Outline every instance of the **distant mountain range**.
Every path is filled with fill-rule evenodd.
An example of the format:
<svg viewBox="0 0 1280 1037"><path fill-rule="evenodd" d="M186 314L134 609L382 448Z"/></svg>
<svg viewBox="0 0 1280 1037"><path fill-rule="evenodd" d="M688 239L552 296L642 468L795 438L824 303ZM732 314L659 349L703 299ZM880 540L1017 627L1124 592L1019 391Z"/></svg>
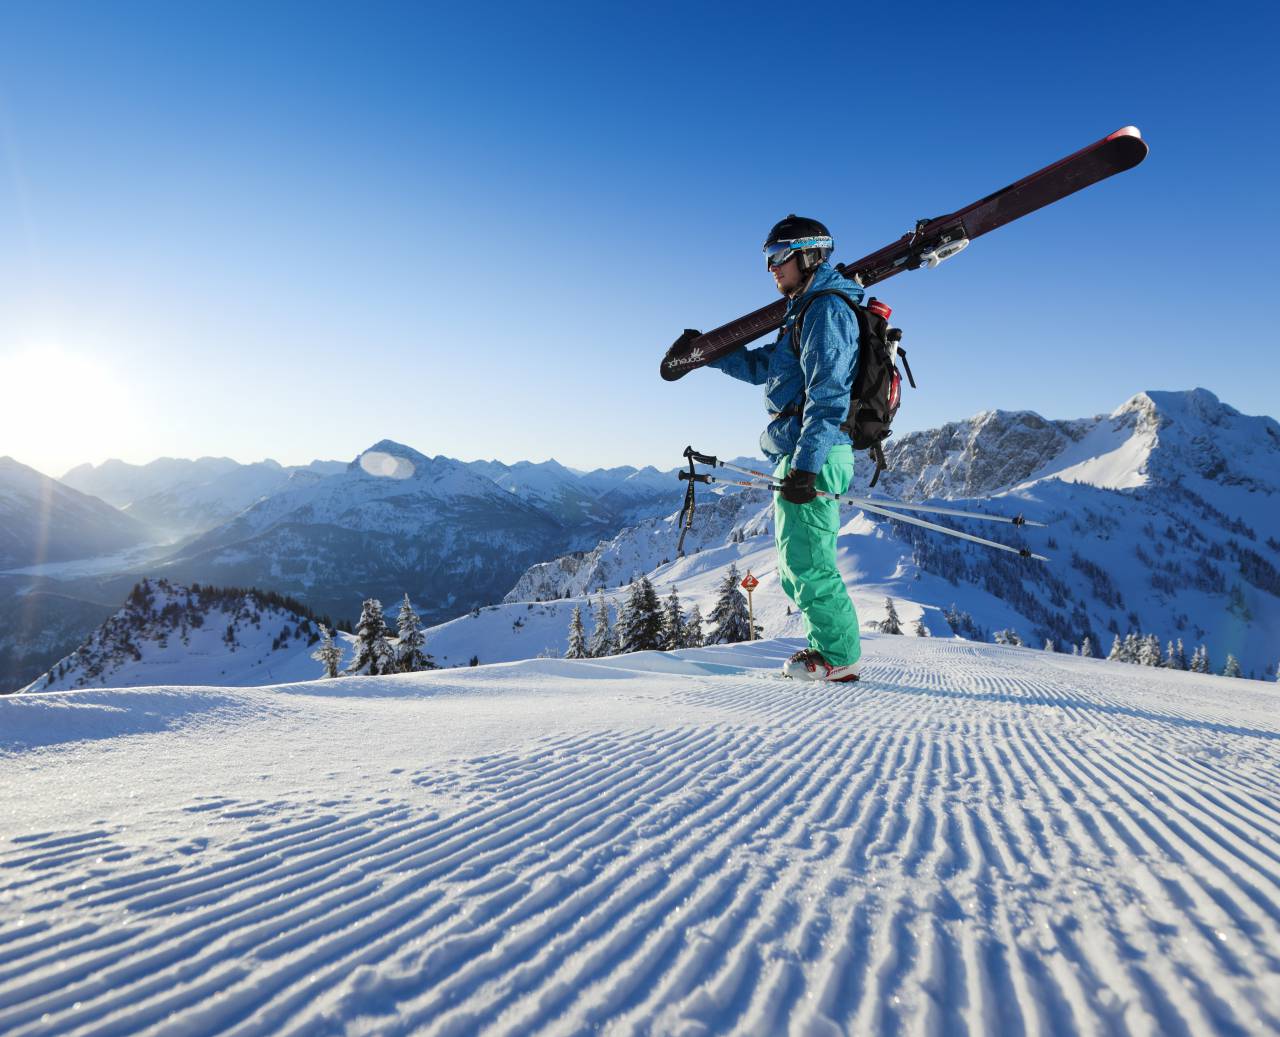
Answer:
<svg viewBox="0 0 1280 1037"><path fill-rule="evenodd" d="M291 595L322 612L353 620L365 596L394 600L410 592L427 622L438 622L501 598L527 566L569 550L590 548L625 524L677 508L682 490L673 473L628 466L579 473L554 462L464 462L424 455L398 442L381 441L348 464L321 461L290 469L271 461L242 466L226 459L160 460L140 467L116 461L73 469L66 478L104 495L124 512L28 469L7 479L0 469L0 501L27 523L23 549L10 551L0 569L0 619L18 611L21 621L0 629L0 691L20 686L78 643L136 580L145 576L165 577L179 584L250 585ZM18 601L41 603L36 623L29 608ZM39 480L39 493L26 487Z"/></svg>
<svg viewBox="0 0 1280 1037"><path fill-rule="evenodd" d="M1086 638L1103 654L1116 633L1140 632L1207 646L1217 669L1228 651L1258 677L1275 671L1280 612L1280 424L1270 418L1245 416L1201 390L1139 393L1107 416L1055 422L1029 412L989 412L933 430L905 435L888 450L890 467L876 491L896 499L940 502L1039 519L1049 528L1004 537L1050 555L1051 563L1034 563L848 509L838 555L864 622L881 618L885 596L893 596L904 621L940 636L954 631L943 613L965 616L964 633L981 638L1011 626L1037 647L1047 639L1064 651ZM681 485L670 474L637 468L578 473L554 463L456 462L383 440L334 475L304 475L148 566L148 572L182 583L253 585L291 594L321 612L352 618L366 595L391 603L407 591L433 631L438 658L493 660L563 651L568 610L602 590L615 602L640 573L706 607L731 561L761 578L755 604L770 636L800 632L776 583L770 499L762 492L702 493L685 559L674 558ZM980 535L1000 537L1006 527L942 520ZM854 492L865 493L870 465L860 458Z"/></svg>
<svg viewBox="0 0 1280 1037"><path fill-rule="evenodd" d="M64 474L60 482L110 503L148 527L158 536L170 540L207 531L229 520L264 497L344 471L346 464L335 461L313 461L310 465L285 467L272 460L243 465L228 458L207 457L194 460L162 458L145 465L133 465L114 459L97 466L84 464Z"/></svg>
<svg viewBox="0 0 1280 1037"><path fill-rule="evenodd" d="M11 569L112 553L144 543L151 538L151 533L142 523L93 496L79 491L20 463L9 457L0 457L0 570Z"/></svg>

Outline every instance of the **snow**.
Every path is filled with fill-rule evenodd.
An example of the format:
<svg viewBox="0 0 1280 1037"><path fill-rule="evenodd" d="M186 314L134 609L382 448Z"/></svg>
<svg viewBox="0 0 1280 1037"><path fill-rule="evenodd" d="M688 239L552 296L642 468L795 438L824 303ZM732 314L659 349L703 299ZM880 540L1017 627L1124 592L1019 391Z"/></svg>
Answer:
<svg viewBox="0 0 1280 1037"><path fill-rule="evenodd" d="M797 640L580 661L549 659L415 674L254 688L168 687L31 694L0 699L0 815L0 1032L34 1033L409 1034L1269 1033L1280 1029L1280 700L1273 686L951 640L868 635L864 680L848 687L795 684L773 676Z"/></svg>

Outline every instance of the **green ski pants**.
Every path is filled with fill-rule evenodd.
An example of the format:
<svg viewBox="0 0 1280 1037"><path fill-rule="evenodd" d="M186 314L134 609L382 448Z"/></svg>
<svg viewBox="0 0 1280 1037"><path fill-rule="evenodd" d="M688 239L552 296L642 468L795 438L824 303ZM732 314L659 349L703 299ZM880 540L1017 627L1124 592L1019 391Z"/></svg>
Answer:
<svg viewBox="0 0 1280 1037"><path fill-rule="evenodd" d="M775 535L778 551L780 581L785 592L801 611L809 646L818 651L831 666L846 666L858 660L861 655L858 618L836 563L836 541L840 523L840 504L822 496L800 506L775 495ZM847 492L853 476L853 446L841 444L832 448L816 480L816 488L836 495ZM775 481L781 481L790 469L790 458L781 459L774 470Z"/></svg>

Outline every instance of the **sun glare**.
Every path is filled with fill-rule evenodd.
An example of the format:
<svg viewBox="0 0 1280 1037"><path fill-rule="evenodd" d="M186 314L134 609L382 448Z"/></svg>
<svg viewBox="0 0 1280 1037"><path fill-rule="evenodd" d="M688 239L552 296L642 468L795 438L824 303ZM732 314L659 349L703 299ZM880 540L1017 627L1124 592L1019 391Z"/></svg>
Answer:
<svg viewBox="0 0 1280 1037"><path fill-rule="evenodd" d="M102 460L129 442L137 415L127 384L110 366L93 356L56 345L34 345L0 353L0 455L6 455L56 477L76 463Z"/></svg>

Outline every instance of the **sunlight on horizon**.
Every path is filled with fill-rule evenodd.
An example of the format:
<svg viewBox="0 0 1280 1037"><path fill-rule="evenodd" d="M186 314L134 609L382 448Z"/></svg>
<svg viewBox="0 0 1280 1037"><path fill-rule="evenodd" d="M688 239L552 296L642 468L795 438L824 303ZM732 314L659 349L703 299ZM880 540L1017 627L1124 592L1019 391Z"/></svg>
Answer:
<svg viewBox="0 0 1280 1037"><path fill-rule="evenodd" d="M96 357L52 343L21 346L11 352L0 353L0 453L56 478L77 464L106 457L132 441L141 424L129 386L123 377Z"/></svg>

